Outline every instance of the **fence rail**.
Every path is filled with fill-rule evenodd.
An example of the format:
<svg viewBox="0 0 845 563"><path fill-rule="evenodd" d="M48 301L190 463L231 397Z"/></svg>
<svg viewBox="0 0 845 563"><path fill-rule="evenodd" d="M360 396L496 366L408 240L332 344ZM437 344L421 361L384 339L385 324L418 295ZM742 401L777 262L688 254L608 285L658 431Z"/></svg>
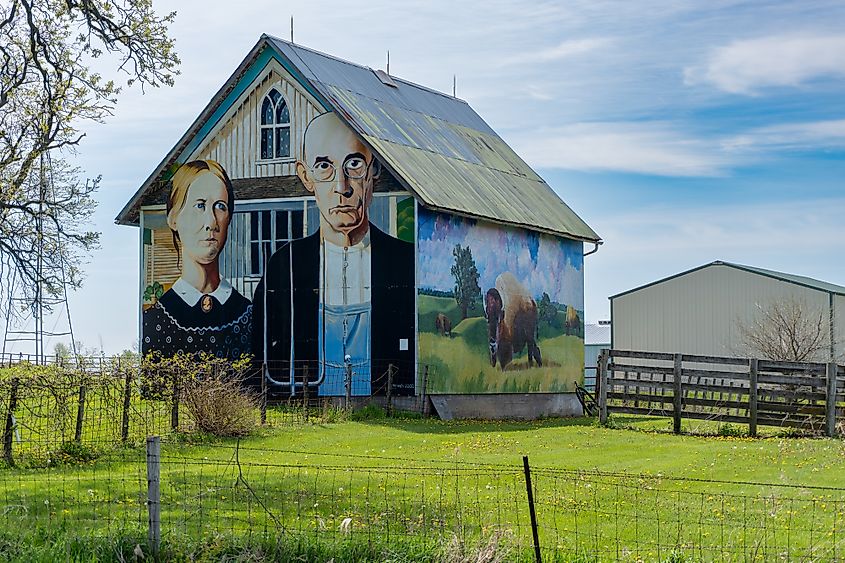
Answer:
<svg viewBox="0 0 845 563"><path fill-rule="evenodd" d="M841 416L845 393L845 367L836 364L784 362L709 356L614 350L604 350L599 358L597 378L600 418L605 423L610 412L672 416L675 432L680 432L682 419L702 419L743 424L748 424L750 435L756 435L758 425L796 427L832 436L836 434L837 416Z"/></svg>

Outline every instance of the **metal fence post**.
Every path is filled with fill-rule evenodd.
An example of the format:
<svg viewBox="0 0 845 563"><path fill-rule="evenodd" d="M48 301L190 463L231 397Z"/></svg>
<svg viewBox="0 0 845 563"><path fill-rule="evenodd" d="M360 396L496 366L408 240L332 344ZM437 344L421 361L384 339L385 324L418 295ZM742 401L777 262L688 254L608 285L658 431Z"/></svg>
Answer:
<svg viewBox="0 0 845 563"><path fill-rule="evenodd" d="M309 419L309 370L307 362L303 367L303 413L304 421L307 423Z"/></svg>
<svg viewBox="0 0 845 563"><path fill-rule="evenodd" d="M128 440L129 434L129 413L131 401L132 381L132 373L128 368L125 373L124 384L124 390L122 410L121 429L121 439L124 443Z"/></svg>
<svg viewBox="0 0 845 563"><path fill-rule="evenodd" d="M682 354L674 354L673 387L674 392L673 401L673 432L678 435L681 431L682 407L682 385L681 381L682 375Z"/></svg>
<svg viewBox="0 0 845 563"><path fill-rule="evenodd" d="M606 424L608 419L607 391L609 376L608 371L609 351L605 349L601 351L598 364L598 372L596 378L596 384L598 387L598 391L600 415L600 424Z"/></svg>
<svg viewBox="0 0 845 563"><path fill-rule="evenodd" d="M11 380L9 401L3 436L3 457L7 464L11 466L14 465L13 453L12 449L14 428L15 425L14 412L17 407L17 397L18 393L19 379L16 377Z"/></svg>
<svg viewBox="0 0 845 563"><path fill-rule="evenodd" d="M421 410L423 415L427 417L430 414L428 396L428 388L429 366L425 364L424 368L422 384L422 405Z"/></svg>
<svg viewBox="0 0 845 563"><path fill-rule="evenodd" d="M535 559L536 563L542 563L537 522L533 494L533 490L531 480L530 466L529 465L528 456L523 456L523 462L526 486L529 508L530 518L532 530L533 543Z"/></svg>
<svg viewBox="0 0 845 563"><path fill-rule="evenodd" d="M161 534L160 493L160 437L156 436L149 436L146 443L147 461L147 469L148 493L147 497L148 513L148 539L150 547L155 555L157 556L159 550Z"/></svg>
<svg viewBox="0 0 845 563"><path fill-rule="evenodd" d="M351 406L352 384L352 366L351 362L347 361L345 368L345 408L349 410Z"/></svg>
<svg viewBox="0 0 845 563"><path fill-rule="evenodd" d="M171 429L175 431L178 430L179 424L179 398L180 393L179 378L179 374L174 371L172 374L173 379L172 384L172 394L171 417Z"/></svg>
<svg viewBox="0 0 845 563"><path fill-rule="evenodd" d="M826 436L831 437L836 436L836 402L837 380L837 363L829 362L826 367L826 407L825 411L826 423Z"/></svg>
<svg viewBox="0 0 845 563"><path fill-rule="evenodd" d="M266 424L267 420L267 407L268 397L267 374L267 367L266 362L263 362L261 368L260 409L260 422L262 426Z"/></svg>
<svg viewBox="0 0 845 563"><path fill-rule="evenodd" d="M753 437L757 436L758 402L758 369L759 359L750 359L749 387L749 434Z"/></svg>

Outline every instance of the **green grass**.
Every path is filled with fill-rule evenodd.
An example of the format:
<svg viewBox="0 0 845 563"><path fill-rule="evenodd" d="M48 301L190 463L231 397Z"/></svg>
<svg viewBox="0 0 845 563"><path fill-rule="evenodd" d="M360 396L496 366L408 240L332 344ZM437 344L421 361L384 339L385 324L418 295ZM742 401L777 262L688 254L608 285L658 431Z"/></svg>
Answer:
<svg viewBox="0 0 845 563"><path fill-rule="evenodd" d="M613 428L600 427L591 419L497 422L388 419L375 412L362 421L267 428L242 442L239 457L247 489L233 462L233 440L170 441L163 445L162 478L163 532L168 559L220 560L239 554L250 560L354 561L359 560L436 561L452 533L464 534L470 544L499 529L507 530L518 554L530 553L520 456L528 454L535 476L542 544L566 560L613 560L620 545L630 561L700 560L694 545L732 545L762 537L769 554L784 551L788 536L790 557L815 543L819 560L829 559L831 523L845 516L843 491L800 488L804 485L845 488L845 446L841 440L773 437L754 440L740 436L739 429L703 423L693 428L714 433L709 437L668 434L671 419L613 416ZM0 560L113 560L119 552L129 561L134 544L144 540L145 453L136 447L105 453L98 459L44 469L0 469L0 508L5 526L0 527ZM286 528L284 535L258 504L263 501ZM353 518L349 537L337 533L342 520ZM584 475L549 473L551 469L585 470ZM651 477L625 479L610 475L620 472ZM672 545L687 559L672 559ZM614 521L613 513L623 513L623 524ZM749 482L798 486L786 488ZM565 532L578 528L578 538ZM675 482L664 477L691 478Z"/></svg>
<svg viewBox="0 0 845 563"><path fill-rule="evenodd" d="M420 363L429 366L429 392L434 393L516 393L539 392L573 392L575 383L583 381L583 342L579 337L562 335L562 329L554 330L545 325L541 327L538 343L544 363L543 367L528 367L527 348L515 357L505 370L490 365L487 326L480 310L471 312L468 318L460 320L460 311L453 299L421 295L419 299L419 337ZM435 317L440 311L450 317L453 327L451 337L439 335L435 329Z"/></svg>

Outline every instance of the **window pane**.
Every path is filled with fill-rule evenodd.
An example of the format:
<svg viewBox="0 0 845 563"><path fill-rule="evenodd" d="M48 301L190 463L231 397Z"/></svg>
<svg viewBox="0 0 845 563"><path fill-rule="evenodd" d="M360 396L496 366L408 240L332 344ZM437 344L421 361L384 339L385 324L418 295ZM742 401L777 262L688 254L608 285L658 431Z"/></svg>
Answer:
<svg viewBox="0 0 845 563"><path fill-rule="evenodd" d="M276 124L288 124L290 120L288 107L286 103L283 99L277 108L276 117Z"/></svg>
<svg viewBox="0 0 845 563"><path fill-rule="evenodd" d="M276 157L286 157L290 155L290 131L288 127L276 128Z"/></svg>
<svg viewBox="0 0 845 563"><path fill-rule="evenodd" d="M260 263L259 243L254 241L251 245L251 252L250 273L254 275L259 275L261 272L259 267Z"/></svg>
<svg viewBox="0 0 845 563"><path fill-rule="evenodd" d="M249 212L250 232L250 240L254 241L258 240L258 212Z"/></svg>
<svg viewBox="0 0 845 563"><path fill-rule="evenodd" d="M268 96L272 99L272 102L274 106L278 104L280 99L282 99L282 98L281 94L275 89L273 89L269 92Z"/></svg>
<svg viewBox="0 0 845 563"><path fill-rule="evenodd" d="M262 223L261 226L261 234L262 232L261 241L271 241L271 215L270 211L262 211L261 214Z"/></svg>
<svg viewBox="0 0 845 563"><path fill-rule="evenodd" d="M269 97L265 97L262 105L261 118L261 124L273 124L273 105Z"/></svg>
<svg viewBox="0 0 845 563"><path fill-rule="evenodd" d="M273 128L266 128L261 130L261 158L264 159L272 158L273 156L272 152L273 148Z"/></svg>
<svg viewBox="0 0 845 563"><path fill-rule="evenodd" d="M303 235L303 213L300 209L296 211L291 211L290 214L292 233L292 239L301 238Z"/></svg>
<svg viewBox="0 0 845 563"><path fill-rule="evenodd" d="M288 240L288 211L276 211L276 240L281 241Z"/></svg>

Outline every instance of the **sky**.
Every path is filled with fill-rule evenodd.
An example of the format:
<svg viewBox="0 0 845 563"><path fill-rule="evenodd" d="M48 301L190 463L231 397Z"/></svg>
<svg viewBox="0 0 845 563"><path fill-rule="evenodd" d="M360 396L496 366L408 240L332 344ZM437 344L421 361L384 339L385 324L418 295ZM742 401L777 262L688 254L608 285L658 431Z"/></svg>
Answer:
<svg viewBox="0 0 845 563"><path fill-rule="evenodd" d="M455 89L605 241L598 252L584 258L586 321L609 318L609 296L718 259L798 274L845 285L845 4L841 0L788 2L701 0L614 2L601 0L448 2L436 0L393 2L251 1L233 9L230 1L154 1L158 12L178 11L172 31L183 64L174 88L124 89L113 117L84 127L86 136L73 159L91 176L102 175L100 204L91 221L102 234L102 248L90 257L85 285L69 297L75 335L87 346L111 354L131 347L137 338L138 229L114 225L113 219L200 112L264 32L288 39L293 15L295 42L372 68L384 68L389 50L391 74L447 93Z"/></svg>

